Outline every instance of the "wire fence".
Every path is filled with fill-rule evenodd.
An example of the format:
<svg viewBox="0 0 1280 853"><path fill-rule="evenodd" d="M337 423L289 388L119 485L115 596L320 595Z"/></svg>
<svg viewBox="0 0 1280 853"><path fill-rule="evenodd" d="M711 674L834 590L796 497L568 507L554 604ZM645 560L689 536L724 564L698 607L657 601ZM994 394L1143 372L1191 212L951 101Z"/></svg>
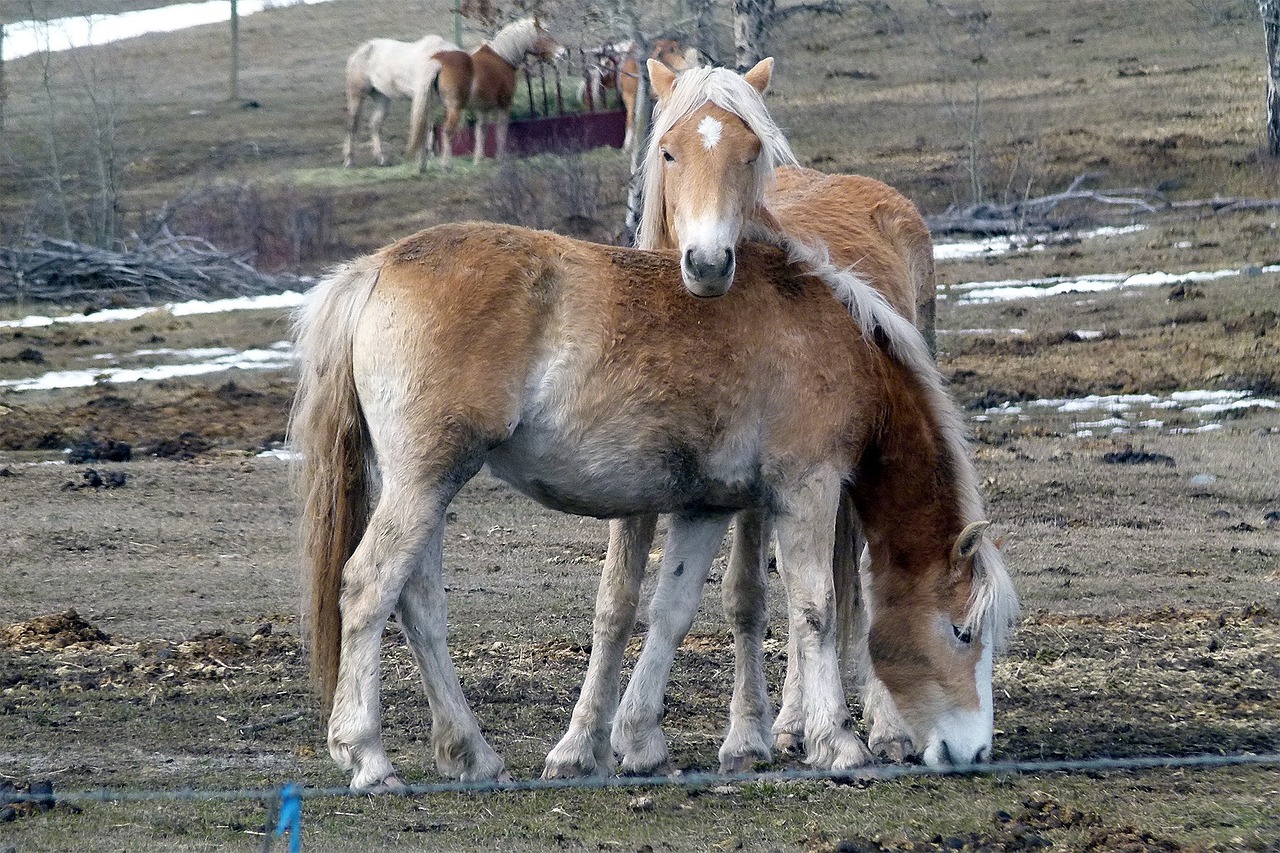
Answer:
<svg viewBox="0 0 1280 853"><path fill-rule="evenodd" d="M915 764L876 765L842 770L792 769L739 774L693 773L641 776L596 776L572 779L537 779L508 781L444 782L402 785L387 793L394 796L427 796L458 793L487 794L519 792L673 787L702 788L723 785L813 781L845 783L888 781L911 777L1031 775L1050 773L1094 773L1173 769L1214 769L1232 767L1280 767L1280 753L1260 754L1165 756L994 762L934 768ZM291 783L277 787L229 789L116 790L104 789L81 791L0 794L0 802L15 803L27 802L47 805L168 801L209 801L278 800L289 786L295 786L291 795L301 800L340 797L364 797L370 794L344 786L304 788Z"/></svg>

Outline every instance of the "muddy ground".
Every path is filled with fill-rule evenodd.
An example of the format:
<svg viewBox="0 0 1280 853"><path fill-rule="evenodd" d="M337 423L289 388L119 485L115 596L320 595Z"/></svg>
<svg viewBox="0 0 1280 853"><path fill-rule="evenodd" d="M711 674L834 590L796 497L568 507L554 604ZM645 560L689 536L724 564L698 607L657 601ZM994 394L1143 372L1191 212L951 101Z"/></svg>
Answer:
<svg viewBox="0 0 1280 853"><path fill-rule="evenodd" d="M1280 369L1273 316L1280 276L1264 272L1196 285L1191 296L1164 286L981 305L944 301L941 365L972 420L985 495L1025 605L1026 621L996 672L997 755L1009 760L1276 752L1280 740L1280 418L1267 408L1216 416L1165 412L1165 427L1081 436L1078 422L1097 414L1001 414L1001 402L1085 394L1225 387L1274 394ZM296 617L300 594L294 566L294 510L284 461L255 455L280 442L292 383L288 373L238 371L201 378L0 396L0 491L4 507L0 570L0 775L20 787L47 781L58 791L266 787L290 780L329 787L346 781L324 752L322 722L308 688ZM1102 850L1275 849L1280 843L1280 780L1273 769L1228 769L904 781L853 786L771 783L689 791L546 793L405 800L323 800L307 806L312 849L892 850L1061 848ZM453 648L470 699L516 778L532 778L565 724L586 662L594 587L604 550L604 522L550 514L483 474L456 500L446 546ZM242 850L260 842L262 804L109 804L10 811L0 832L14 850L101 849ZM0 379L37 375L148 347L264 347L288 335L282 311L5 331L0 338ZM678 768L714 770L732 672L728 637L719 613L718 564L692 637L681 651L668 695L666 726ZM1189 225L1181 220L1121 238L941 267L944 283L1145 267ZM425 706L412 664L393 627L385 641L386 730L392 758L410 781L432 781ZM776 692L786 642L775 583L769 661ZM1200 222L1204 233L1239 234L1262 221L1253 215ZM1224 250L1182 255L1183 269L1217 268ZM1242 262L1268 262L1236 239ZM1206 423L1221 423L1217 431L1174 433Z"/></svg>

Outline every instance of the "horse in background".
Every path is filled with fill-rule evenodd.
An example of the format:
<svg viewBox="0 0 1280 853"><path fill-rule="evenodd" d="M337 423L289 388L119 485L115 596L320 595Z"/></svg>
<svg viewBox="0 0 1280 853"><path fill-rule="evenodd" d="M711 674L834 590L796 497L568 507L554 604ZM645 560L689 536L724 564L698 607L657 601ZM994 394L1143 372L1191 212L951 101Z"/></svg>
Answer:
<svg viewBox="0 0 1280 853"><path fill-rule="evenodd" d="M772 62L766 60L742 78L726 70L700 69L680 76L652 61L648 64L659 106L643 171L646 202L640 225L640 247L680 249L683 280L691 290L728 287L734 276L739 239L789 240L801 247L809 267L822 273L843 300L869 283L906 319L921 319L932 332L932 311L917 311L918 304L932 307L934 290L932 246L927 227L913 204L885 184L858 176L830 176L800 168L760 98L771 76ZM736 671L729 732L721 749L722 771L746 771L754 760L770 760L769 702L759 655L765 621L764 596L771 518L762 512L739 513L723 590L726 612L735 631ZM872 748L899 759L923 747L930 764L937 760L938 733L917 729L916 741L874 668L869 649L870 612L860 586L858 524L851 489L845 488L833 565L839 622L861 686ZM624 772L647 772L665 761L666 752L650 697L661 694L671 660L649 655L649 641L635 672L651 681L633 692L630 685L613 725L613 749L621 754ZM599 742L613 709L601 704L613 672L603 670L598 682L590 669L570 730L547 760L548 775L577 775L590 771L604 751L589 759L583 744ZM598 619L617 607L633 574L642 574L654 518L613 521L606 569L618 576L602 580ZM771 735L783 750L798 750L804 742L803 675L792 622L783 706ZM662 575L654 603L680 597L664 587L681 582ZM630 563L622 543L634 542L637 563ZM600 645L601 660L612 660L618 653ZM684 579L685 595L698 595L692 580ZM990 681L982 688L990 706ZM669 638L658 647L675 650Z"/></svg>
<svg viewBox="0 0 1280 853"><path fill-rule="evenodd" d="M445 73L452 84L460 74L467 78L463 91L470 90L469 67L459 68L454 60L436 58L443 53L451 57L461 52L458 46L438 35L429 34L414 42L404 42L383 38L367 40L349 56L346 68L346 96L347 128L343 151L343 165L349 168L354 163L354 139L366 97L373 103L369 123L374 157L378 164L385 166L388 162L383 146L381 131L391 100L408 98L411 102L410 137L405 156L417 156L419 169L423 168L429 149L429 136L425 129L431 119L431 94L438 77ZM460 114L466 103L464 98L460 108L445 95L446 107ZM449 61L449 71L445 72L445 61Z"/></svg>
<svg viewBox="0 0 1280 853"><path fill-rule="evenodd" d="M606 43L594 51L594 61L588 69L584 89L589 89L594 104L601 105L605 102L605 92L613 90L618 91L624 106L626 126L623 149L629 152L634 142L635 114L639 70L637 46L633 40L626 40ZM676 71L680 71L702 66L701 56L697 48L686 45L680 37L668 36L654 41L650 56Z"/></svg>
<svg viewBox="0 0 1280 853"><path fill-rule="evenodd" d="M378 38L366 42L350 56L347 66L347 134L344 146L344 166L352 166L354 137L365 97L374 102L369 121L375 158L380 166L387 164L380 131L391 100L408 97L412 103L406 157L416 157L418 171L423 170L432 148L433 126L432 94L437 90L446 109L441 136L441 162L446 169L451 165L452 137L468 105L476 112L474 163L483 156L485 120L496 127L496 157L503 157L517 70L528 54L548 62L564 54L564 48L551 37L538 19L529 17L508 24L470 53L437 35L428 35L413 43Z"/></svg>
<svg viewBox="0 0 1280 853"><path fill-rule="evenodd" d="M960 417L918 332L855 276L842 281L848 305L831 297L831 282L806 273L798 248L747 243L738 253L733 280L707 289L685 287L676 255L599 245L513 226L466 223L436 226L344 266L314 288L296 320L300 375L289 427L298 460L304 558L311 572L312 666L328 711L328 747L359 791L402 788L380 734L380 649L384 627L393 611L420 669L431 709L433 750L439 772L468 781L503 777L503 761L484 740L449 655L442 557L448 504L482 466L550 509L600 517L672 515L661 578L691 585L695 594L656 601L645 650L663 658L690 627L710 563L736 511L775 512L779 570L785 582L802 675L808 759L815 768L851 769L872 758L851 727L839 677L831 560L843 483L852 488L870 548L871 649L875 664L911 725L938 738L924 753L930 764L968 763L989 755L992 730L988 690L993 651L1007 640L1015 597L997 554L981 534L986 525ZM615 703L620 661L599 661L597 649L622 650L609 631L632 631L639 581L616 613L597 614L591 667L611 670ZM627 691L656 684L644 655ZM661 689L643 699L655 730L663 700ZM584 761L598 757L599 741L586 741Z"/></svg>
<svg viewBox="0 0 1280 853"><path fill-rule="evenodd" d="M516 73L528 54L548 63L565 55L565 48L553 38L537 18L526 18L504 26L492 38L470 52L472 67L472 80L468 98L476 119L473 163L478 164L484 153L486 124L494 126L495 142L495 160L504 158L511 107L516 87Z"/></svg>

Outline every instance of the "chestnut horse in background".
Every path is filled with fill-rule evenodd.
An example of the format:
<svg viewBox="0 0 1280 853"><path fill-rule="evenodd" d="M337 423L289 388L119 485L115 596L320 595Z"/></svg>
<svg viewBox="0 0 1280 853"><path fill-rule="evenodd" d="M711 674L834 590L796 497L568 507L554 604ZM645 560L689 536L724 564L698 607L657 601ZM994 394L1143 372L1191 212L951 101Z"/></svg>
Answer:
<svg viewBox="0 0 1280 853"><path fill-rule="evenodd" d="M588 84L595 104L603 105L605 92L616 89L619 93L625 109L625 133L623 151L630 151L634 141L635 115L639 68L637 49L634 40L607 43L595 51L595 62L589 70ZM696 48L688 46L678 37L663 37L654 41L650 56L676 71L681 71L701 66L701 56Z"/></svg>
<svg viewBox="0 0 1280 853"><path fill-rule="evenodd" d="M696 581L693 594L655 604L645 651L683 636L698 606L703 578L735 512L768 510L777 525L779 570L785 583L802 676L807 759L816 768L850 769L871 759L848 719L837 658L832 558L841 494L851 488L870 548L871 658L912 728L940 738L924 752L929 763L965 763L985 758L992 738L989 692L992 652L1006 640L1016 599L995 549L982 538L985 521L960 417L918 332L854 275L842 281L847 305L832 297L830 281L804 273L806 250L745 243L738 252L732 286L685 286L675 254L604 246L513 226L466 223L436 226L344 266L314 288L296 320L300 378L289 427L298 459L303 549L311 577L311 662L328 714L328 747L360 791L401 787L382 743L379 654L384 628L393 611L421 671L430 705L434 756L440 773L465 780L502 778L504 762L486 742L463 694L448 648L442 557L446 516L453 497L483 467L547 507L582 515L618 518L672 514L661 577ZM621 665L597 659L597 649L618 647L597 618L592 667ZM634 624L634 595L612 617L628 635ZM643 702L662 708L662 691Z"/></svg>
<svg viewBox="0 0 1280 853"><path fill-rule="evenodd" d="M912 203L883 183L858 176L831 176L798 167L781 131L768 114L761 97L772 73L769 59L743 77L726 70L702 69L678 75L652 61L648 64L659 106L643 172L646 201L638 241L643 248L680 249L683 279L688 288L727 287L734 277L739 239L778 239L780 232L804 246L808 264L823 275L842 299L865 282L880 292L903 318L923 320L931 341L934 288L932 246L928 229ZM729 732L721 749L722 771L745 771L754 760L769 760L770 712L760 663L770 519L762 513L740 514L724 587L725 609L735 630L737 666ZM939 732L911 728L897 712L888 689L874 671L868 648L868 611L859 584L857 525L851 491L842 499L840 521L851 533L838 537L834 566L840 628L848 638L861 685L872 749L900 758L921 748L930 764L939 761ZM613 750L621 754L624 772L646 772L665 763L666 751L650 697L661 696L670 664L647 645L631 682L651 681L628 691L613 725ZM613 672L605 670L599 681L587 678L570 731L548 759L548 775L574 775L591 771L603 748L591 759L582 745L600 741L613 710L605 705ZM605 618L629 593L626 579L642 570L654 519L627 519L613 522L608 563L619 577L602 581L597 618ZM772 730L777 746L797 750L804 741L802 679L793 623L782 712ZM683 583L685 595L696 595L691 576L677 582L663 574L653 604L680 595L663 588ZM637 540L638 566L628 564L617 543ZM612 659L616 652L599 644L600 659ZM981 690L989 709L991 687L988 678ZM679 642L665 639L662 646L672 653Z"/></svg>
<svg viewBox="0 0 1280 853"><path fill-rule="evenodd" d="M532 55L543 61L552 61L564 55L566 49L554 39L537 18L526 18L504 26L492 38L470 52L472 75L469 101L476 118L473 163L479 163L485 149L485 124L492 124L495 132L495 159L502 159L505 153L510 112L516 86L516 73L527 55Z"/></svg>

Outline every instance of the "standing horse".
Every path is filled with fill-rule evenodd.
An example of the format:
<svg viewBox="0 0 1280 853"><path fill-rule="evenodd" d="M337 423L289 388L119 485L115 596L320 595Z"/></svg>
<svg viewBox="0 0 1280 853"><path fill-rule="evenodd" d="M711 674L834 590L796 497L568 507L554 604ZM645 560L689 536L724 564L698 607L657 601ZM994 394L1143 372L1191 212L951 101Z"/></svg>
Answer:
<svg viewBox="0 0 1280 853"><path fill-rule="evenodd" d="M926 756L940 762L980 760L990 748L992 716L982 686L989 681L992 650L1004 641L1013 594L993 548L981 539L982 521L959 417L917 332L856 278L850 284L851 311L779 247L743 245L731 289L681 287L680 263L674 255L608 247L510 226L471 223L437 226L343 267L318 285L298 317L299 384L289 428L299 455L304 554L311 571L313 667L327 707L329 751L363 791L400 786L381 738L379 652L382 629L394 611L423 674L433 719L432 740L439 772L466 780L499 778L504 771L465 700L447 648L442 553L446 510L455 493L486 464L499 477L550 508L602 518L672 514L662 576L702 580L734 512L767 509L777 524L778 557L801 662L808 757L816 767L848 768L868 761L866 748L850 728L838 671L831 565L842 484L851 485L870 546L871 658L912 728L941 736ZM650 638L681 636L697 606L697 594L656 609Z"/></svg>
<svg viewBox="0 0 1280 853"><path fill-rule="evenodd" d="M742 78L726 70L703 69L679 76L653 62L648 65L660 106L644 170L646 203L640 226L641 247L680 249L686 287L724 287L733 278L735 249L740 237L785 234L826 248L811 251L811 260L838 293L849 289L851 276L828 264L824 252L843 267L853 267L907 319L916 319L918 304L923 325L931 334L934 291L932 245L927 227L912 203L881 182L856 176L828 176L792 165L795 159L760 97L769 82L772 61L763 62ZM735 628L737 669L729 732L720 751L722 771L746 770L754 760L769 760L769 707L759 655L765 621L763 594L770 520L759 513L743 513L738 520L724 590L726 612ZM915 750L908 724L897 714L888 690L874 672L867 654L866 615L859 588L857 548L840 544L857 541L853 534L840 538L833 560L841 626L854 653L874 750L899 758ZM591 667L569 731L547 759L546 776L570 776L599 771L612 764L605 729L617 700L614 668ZM659 661L655 652L652 663L638 665L620 712L613 725L613 748L621 754L624 772L647 772L665 766L667 752L659 730L647 724L655 710L645 702L662 693L670 660ZM609 565L619 576L602 579L599 612L604 619L616 610L618 597L629 595L628 579L642 573L655 519L626 519L612 522ZM804 736L799 654L791 643L782 711L772 730L778 745L797 750ZM845 495L840 524L856 531L851 495ZM619 652L598 642L592 646L602 660L616 660ZM915 743L925 747L940 740L934 732L918 731ZM668 597L663 575L654 605ZM621 547L635 541L630 559ZM766 192L775 177L779 183L768 198ZM616 628L598 632L623 637ZM983 688L990 704L990 683Z"/></svg>
<svg viewBox="0 0 1280 853"><path fill-rule="evenodd" d="M349 57L346 69L346 95L347 127L343 150L344 166L353 166L354 140L365 97L374 102L369 121L374 156L380 166L388 163L382 144L381 129L392 99L411 99L410 137L405 156L417 156L419 169L423 167L429 146L430 135L427 129L431 115L431 91L438 78L454 86L460 75L467 77L464 92L470 87L470 66L458 67L455 54L461 51L458 46L437 35L429 34L412 43L376 38L365 42ZM444 93L445 106L452 112L456 107L458 116L466 101L459 107Z"/></svg>
<svg viewBox="0 0 1280 853"><path fill-rule="evenodd" d="M537 18L526 18L507 25L500 29L491 40L483 43L471 52L472 78L469 100L476 117L474 163L479 163L485 149L485 122L495 126L495 159L502 159L505 151L510 111L516 87L516 72L523 62L526 55L533 55L544 61L551 61L563 55L566 50L547 31Z"/></svg>
<svg viewBox="0 0 1280 853"><path fill-rule="evenodd" d="M615 89L620 93L625 112L625 133L623 151L630 151L633 144L639 69L637 48L633 39L619 42L609 42L596 51L596 61L589 72L592 95L596 103L603 103L605 90ZM697 49L686 45L680 38L664 37L655 40L649 58L659 61L675 71L681 71L701 66L701 57Z"/></svg>

